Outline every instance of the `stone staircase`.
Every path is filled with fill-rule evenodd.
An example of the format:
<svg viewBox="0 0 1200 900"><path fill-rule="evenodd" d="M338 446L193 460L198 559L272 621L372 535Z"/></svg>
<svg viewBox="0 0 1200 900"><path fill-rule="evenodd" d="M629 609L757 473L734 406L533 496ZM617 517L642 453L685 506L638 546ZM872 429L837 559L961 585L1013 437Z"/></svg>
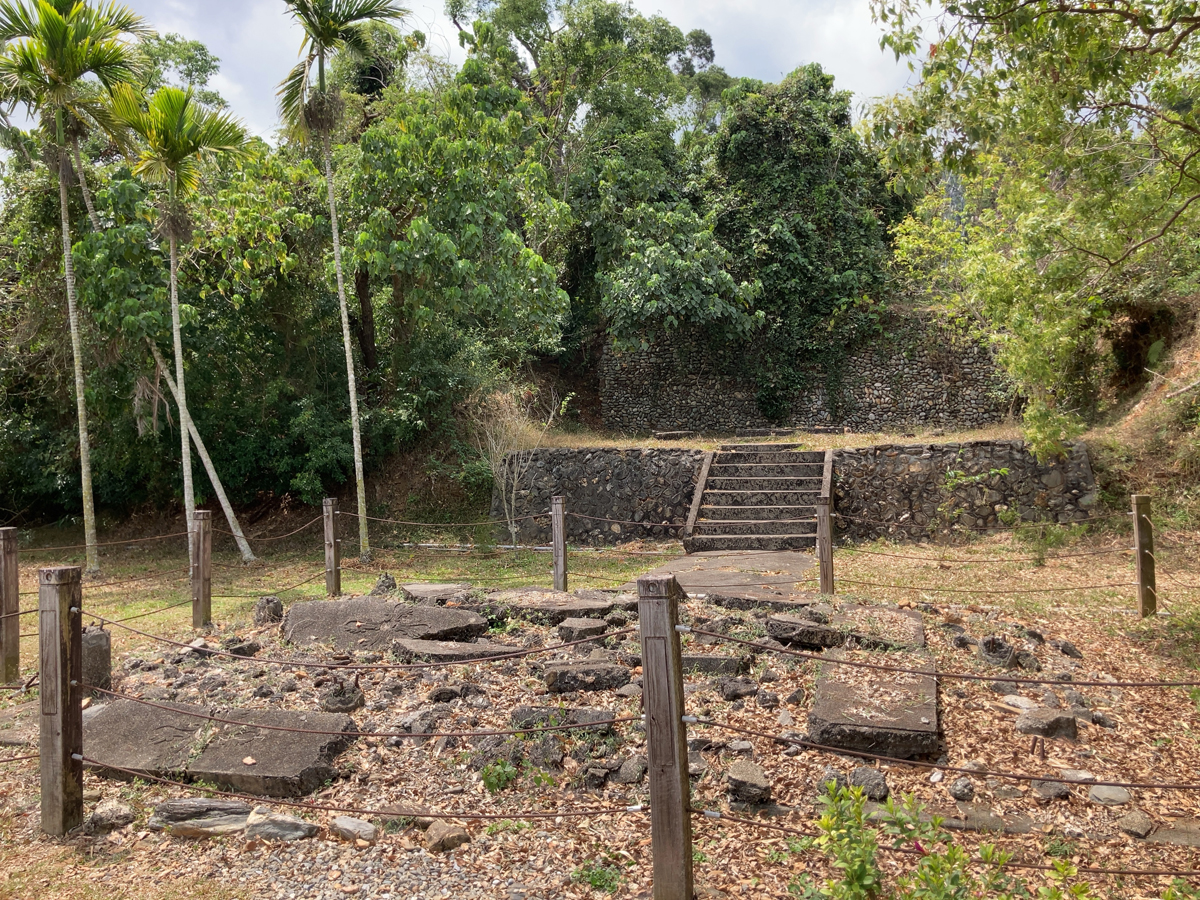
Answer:
<svg viewBox="0 0 1200 900"><path fill-rule="evenodd" d="M821 489L825 452L802 450L800 444L727 444L714 454L697 487L699 495L683 544L686 552L760 550L810 550L816 547L816 505Z"/></svg>

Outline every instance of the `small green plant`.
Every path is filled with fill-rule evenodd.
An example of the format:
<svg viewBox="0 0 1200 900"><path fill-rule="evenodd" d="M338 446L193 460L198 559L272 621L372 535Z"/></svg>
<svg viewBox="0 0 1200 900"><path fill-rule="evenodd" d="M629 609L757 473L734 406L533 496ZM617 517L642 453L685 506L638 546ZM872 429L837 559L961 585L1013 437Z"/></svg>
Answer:
<svg viewBox="0 0 1200 900"><path fill-rule="evenodd" d="M530 822L519 820L505 820L493 822L486 827L485 833L490 836L497 834L509 832L516 832L528 829L532 827Z"/></svg>
<svg viewBox="0 0 1200 900"><path fill-rule="evenodd" d="M620 868L613 864L596 861L589 861L574 871L571 877L573 882L589 884L592 888L608 893L615 893L620 883L622 873Z"/></svg>
<svg viewBox="0 0 1200 900"><path fill-rule="evenodd" d="M1048 841L1045 848L1045 855L1056 858L1069 858L1074 855L1077 851L1076 845L1067 839L1055 836Z"/></svg>
<svg viewBox="0 0 1200 900"><path fill-rule="evenodd" d="M506 760L497 760L481 768L480 774L485 786L490 793L497 793L509 787L517 778L519 774L518 769Z"/></svg>
<svg viewBox="0 0 1200 900"><path fill-rule="evenodd" d="M693 855L693 862L698 863L704 863L709 861L709 857L703 851L697 850L693 850L692 857Z"/></svg>
<svg viewBox="0 0 1200 900"><path fill-rule="evenodd" d="M823 800L823 813L818 821L819 835L788 846L794 853L811 846L827 854L840 877L821 883L806 873L789 884L789 893L807 900L896 900L918 898L925 900L959 900L966 897L1006 900L1036 896L1041 900L1091 900L1086 883L1072 883L1077 873L1068 863L1055 861L1051 884L1032 889L1003 870L1010 857L989 844L979 846L977 861L967 851L953 843L938 817L924 818L922 806L911 796L887 802L882 820L876 825L865 814L865 797L859 787L837 789L831 784ZM881 845L915 852L916 862L911 868L889 876L886 883L876 859ZM1175 900L1191 900L1181 893Z"/></svg>

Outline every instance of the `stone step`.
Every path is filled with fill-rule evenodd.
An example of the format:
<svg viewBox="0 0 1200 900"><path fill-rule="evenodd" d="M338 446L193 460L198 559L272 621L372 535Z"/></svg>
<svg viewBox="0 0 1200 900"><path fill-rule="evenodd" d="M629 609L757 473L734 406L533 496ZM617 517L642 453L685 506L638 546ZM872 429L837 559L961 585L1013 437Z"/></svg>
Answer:
<svg viewBox="0 0 1200 900"><path fill-rule="evenodd" d="M754 450L752 451L723 451L714 456L714 464L760 464L764 463L795 464L824 463L824 451L809 451L787 450L778 451L768 450Z"/></svg>
<svg viewBox="0 0 1200 900"><path fill-rule="evenodd" d="M821 478L823 474L823 463L724 463L715 461L709 472L709 478L726 477L760 477Z"/></svg>
<svg viewBox="0 0 1200 900"><path fill-rule="evenodd" d="M743 520L737 521L699 519L694 527L693 536L745 535L816 534L816 520L802 521Z"/></svg>
<svg viewBox="0 0 1200 900"><path fill-rule="evenodd" d="M789 476L745 477L714 477L711 473L707 483L707 491L820 491L821 481L819 477L801 478Z"/></svg>
<svg viewBox="0 0 1200 900"><path fill-rule="evenodd" d="M761 551L806 550L815 548L816 538L815 534L802 534L695 536L687 538L683 541L685 552L690 553L702 552Z"/></svg>
<svg viewBox="0 0 1200 900"><path fill-rule="evenodd" d="M819 490L711 490L705 490L703 505L724 506L814 506L819 496Z"/></svg>
<svg viewBox="0 0 1200 900"><path fill-rule="evenodd" d="M703 504L699 514L699 518L715 521L763 521L810 520L815 521L816 509L814 505L764 505L760 506L746 505L729 506L712 504Z"/></svg>

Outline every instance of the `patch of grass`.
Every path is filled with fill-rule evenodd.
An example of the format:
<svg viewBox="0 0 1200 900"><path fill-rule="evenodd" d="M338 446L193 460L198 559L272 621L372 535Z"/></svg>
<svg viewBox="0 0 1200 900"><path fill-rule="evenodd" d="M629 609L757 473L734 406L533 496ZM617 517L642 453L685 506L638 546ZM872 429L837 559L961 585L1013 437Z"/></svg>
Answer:
<svg viewBox="0 0 1200 900"><path fill-rule="evenodd" d="M1050 857L1066 859L1075 855L1077 851L1077 847L1073 842L1061 837L1055 836L1048 840L1045 847L1045 854Z"/></svg>
<svg viewBox="0 0 1200 900"><path fill-rule="evenodd" d="M505 819L490 823L485 829L485 833L490 836L503 833L512 832L517 832L532 828L532 823L521 820L509 820Z"/></svg>
<svg viewBox="0 0 1200 900"><path fill-rule="evenodd" d="M621 869L614 864L597 861L589 861L575 870L571 876L573 882L587 884L597 890L607 893L615 893L620 884L622 873Z"/></svg>

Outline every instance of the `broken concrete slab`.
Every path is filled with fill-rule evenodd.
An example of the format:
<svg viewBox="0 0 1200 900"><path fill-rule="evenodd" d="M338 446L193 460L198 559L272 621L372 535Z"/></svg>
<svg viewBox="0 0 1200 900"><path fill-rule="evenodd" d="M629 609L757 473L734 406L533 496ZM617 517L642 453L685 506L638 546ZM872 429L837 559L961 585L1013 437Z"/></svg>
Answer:
<svg viewBox="0 0 1200 900"><path fill-rule="evenodd" d="M99 708L84 723L83 746L84 754L97 763L93 768L108 776L123 779L131 777L117 769L126 769L159 777L185 772L191 755L201 746L200 735L209 723L199 716L212 715L211 708L164 702L151 707L131 700L118 699Z"/></svg>
<svg viewBox="0 0 1200 900"><path fill-rule="evenodd" d="M768 587L764 586L749 594L735 593L729 588L717 588L705 595L705 600L713 605L732 610L748 611L757 610L768 610L784 613L798 613L820 603L821 595L814 593L781 593L777 596L772 596Z"/></svg>
<svg viewBox="0 0 1200 900"><path fill-rule="evenodd" d="M444 606L451 603L460 603L470 601L473 585L469 583L426 583L418 582L400 585L401 596L408 601L412 602Z"/></svg>
<svg viewBox="0 0 1200 900"><path fill-rule="evenodd" d="M152 831L165 831L175 836L186 837L215 837L243 831L252 812L251 806L241 801L203 798L184 798L168 800L156 806L146 826Z"/></svg>
<svg viewBox="0 0 1200 900"><path fill-rule="evenodd" d="M842 646L851 641L861 648L885 650L921 648L925 646L924 626L920 612L884 606L847 606L831 616L812 607L795 613L771 615L767 621L768 635L786 644L803 647L820 649Z"/></svg>
<svg viewBox="0 0 1200 900"><path fill-rule="evenodd" d="M820 665L813 706L808 716L809 740L818 744L903 758L909 758L935 753L938 742L937 694L934 661L924 652L907 654L902 665L922 671L909 673L874 670L837 664L836 660L880 661L878 656L859 651L830 650L825 653L827 661Z"/></svg>
<svg viewBox="0 0 1200 900"><path fill-rule="evenodd" d="M397 638L421 640L467 641L483 635L488 627L486 619L472 612L429 605L416 606L384 600L362 598L339 601L316 601L297 604L288 609L282 625L283 637L297 645L330 644L339 649L387 651Z"/></svg>
<svg viewBox="0 0 1200 900"><path fill-rule="evenodd" d="M686 673L694 673L716 675L737 675L749 671L753 656L730 656L714 654L686 654L682 654L682 670Z"/></svg>
<svg viewBox="0 0 1200 900"><path fill-rule="evenodd" d="M256 710L235 709L221 712L219 717L247 723L243 726L217 723L215 732L199 756L186 767L189 776L224 788L266 796L295 797L310 793L334 776L333 759L352 741L356 727L349 715L269 709ZM315 734L254 728L258 724L328 733Z"/></svg>
<svg viewBox="0 0 1200 900"><path fill-rule="evenodd" d="M392 643L392 652L402 661L407 662L415 660L438 662L465 662L517 652L522 648L509 645L480 641L472 643L408 639L398 639Z"/></svg>
<svg viewBox="0 0 1200 900"><path fill-rule="evenodd" d="M1146 840L1151 843L1164 843L1181 846L1200 848L1200 821L1193 819L1176 819L1170 827L1161 827L1154 831Z"/></svg>
<svg viewBox="0 0 1200 900"><path fill-rule="evenodd" d="M636 612L638 608L638 597L636 591L589 589L578 589L572 592L574 596L586 600L593 600L611 603L614 609L626 612Z"/></svg>
<svg viewBox="0 0 1200 900"><path fill-rule="evenodd" d="M919 611L886 606L848 606L842 608L829 622L831 627L848 635L860 646L867 649L904 649L921 648L926 645L923 620Z"/></svg>
<svg viewBox="0 0 1200 900"><path fill-rule="evenodd" d="M769 636L785 644L812 649L822 649L842 646L846 640L846 634L825 624L820 623L802 614L778 614L770 616L767 621L767 632Z"/></svg>
<svg viewBox="0 0 1200 900"><path fill-rule="evenodd" d="M602 618L612 612L614 604L612 599L601 599L597 597L581 597L574 594L532 587L489 593L488 600L508 607L511 614L536 624L557 625L570 618Z"/></svg>
<svg viewBox="0 0 1200 900"><path fill-rule="evenodd" d="M614 690L630 683L631 671L620 664L597 660L570 664L554 665L547 668L545 679L547 688L554 693L565 693L575 691L591 691Z"/></svg>
<svg viewBox="0 0 1200 900"><path fill-rule="evenodd" d="M602 637L608 629L608 624L601 618L568 618L559 623L557 631L560 639L567 644L582 640Z"/></svg>

